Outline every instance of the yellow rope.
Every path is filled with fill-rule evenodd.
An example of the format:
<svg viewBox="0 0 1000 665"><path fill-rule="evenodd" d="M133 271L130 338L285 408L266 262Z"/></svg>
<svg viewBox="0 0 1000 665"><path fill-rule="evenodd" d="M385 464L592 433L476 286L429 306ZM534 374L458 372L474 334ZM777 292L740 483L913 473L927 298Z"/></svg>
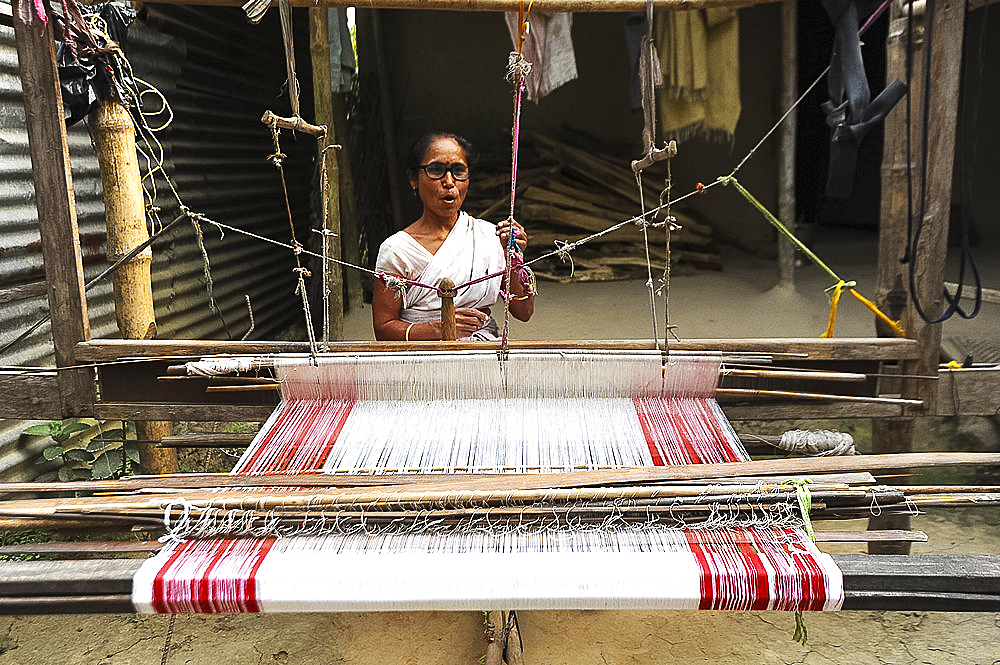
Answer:
<svg viewBox="0 0 1000 665"><path fill-rule="evenodd" d="M859 292L852 288L850 292L854 297L877 316L881 320L891 327L894 332L901 337L906 337L905 332L899 322L892 320L886 315L872 302L859 293Z"/></svg>
<svg viewBox="0 0 1000 665"><path fill-rule="evenodd" d="M834 334L834 329L839 301L844 287L847 284L841 279L833 289L831 297L830 310L827 328L820 338L832 338Z"/></svg>
<svg viewBox="0 0 1000 665"><path fill-rule="evenodd" d="M895 333L901 337L905 337L905 332L898 322L892 320L886 315L873 303L862 295L854 288L856 282L845 282L814 253L806 246L774 215L762 204L731 175L718 178L725 185L732 185L740 193L780 232L784 235L815 264L838 282L832 287L831 308L827 330L820 336L825 338L833 336L833 329L836 317L837 308L842 290L846 287L853 296L881 320L890 326Z"/></svg>

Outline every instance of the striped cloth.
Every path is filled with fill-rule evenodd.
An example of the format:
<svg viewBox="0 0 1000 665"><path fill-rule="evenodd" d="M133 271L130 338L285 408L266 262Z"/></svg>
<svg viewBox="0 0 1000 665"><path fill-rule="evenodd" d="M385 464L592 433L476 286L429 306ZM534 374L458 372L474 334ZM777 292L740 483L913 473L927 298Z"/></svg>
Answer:
<svg viewBox="0 0 1000 665"><path fill-rule="evenodd" d="M405 610L520 609L725 609L838 610L843 598L841 571L799 528L677 529L645 526L641 529L448 534L371 533L273 538L220 538L169 545L145 563L133 580L133 602L139 612L176 613ZM674 363L667 372L657 356L620 358L530 357L519 369L533 376L510 389L497 371L495 356L470 369L465 359L429 357L367 365L356 358L342 358L314 367L302 362L281 370L284 398L234 469L235 473L260 474L323 469L326 473L401 473L532 472L735 461L750 459L712 395L719 368L718 359ZM542 371L573 378L568 389L538 373Z"/></svg>

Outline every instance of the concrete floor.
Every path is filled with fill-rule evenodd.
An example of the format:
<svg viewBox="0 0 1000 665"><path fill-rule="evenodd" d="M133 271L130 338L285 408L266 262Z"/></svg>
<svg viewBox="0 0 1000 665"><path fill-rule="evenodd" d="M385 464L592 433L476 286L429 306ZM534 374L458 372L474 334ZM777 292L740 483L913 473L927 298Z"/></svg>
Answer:
<svg viewBox="0 0 1000 665"><path fill-rule="evenodd" d="M776 288L777 268L772 256L750 255L731 247L722 247L722 271L696 270L681 265L672 276L670 294L670 319L681 338L782 337L817 337L826 329L830 303L823 290L833 285L827 274L811 264L797 268L794 288ZM642 280L625 281L564 283L540 282L534 318L526 325L513 320L511 336L516 339L629 339L652 337L649 291ZM874 297L877 248L876 233L842 229L820 229L813 243L814 252L843 279L857 281L859 292L868 297ZM969 321L956 316L943 324L943 335L983 339L1000 348L1000 304L984 302L980 315ZM845 295L840 304L835 333L838 338L874 336L874 318L857 300ZM980 245L974 249L985 288L1000 289L1000 242ZM345 339L372 339L371 312L367 305L351 313L345 321ZM957 250L951 250L947 279L954 281L957 274ZM659 335L663 333L663 300L658 295L656 304ZM962 301L971 310L972 301Z"/></svg>

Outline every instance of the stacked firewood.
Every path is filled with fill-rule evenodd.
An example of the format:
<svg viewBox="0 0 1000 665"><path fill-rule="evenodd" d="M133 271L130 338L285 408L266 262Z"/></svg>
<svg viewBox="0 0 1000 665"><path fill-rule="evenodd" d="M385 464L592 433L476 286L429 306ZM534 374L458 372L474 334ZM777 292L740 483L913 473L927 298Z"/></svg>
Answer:
<svg viewBox="0 0 1000 665"><path fill-rule="evenodd" d="M527 256L529 260L557 249L557 241L571 243L636 216L659 205L662 180L646 178L642 198L628 161L592 152L538 134L530 136L532 166L518 169L515 217L528 231L531 241ZM572 263L560 257L553 257L533 265L538 278L556 281L598 281L647 277L646 242L642 226L636 224L629 225L593 239L573 250ZM712 228L673 207L670 212L676 226L670 235L670 263L717 269L721 266L719 255L714 251ZM495 221L507 217L510 205L510 172L493 174L480 171L471 184L465 208L475 216ZM647 229L650 263L654 276L661 274L666 266L666 233L662 214L658 214Z"/></svg>

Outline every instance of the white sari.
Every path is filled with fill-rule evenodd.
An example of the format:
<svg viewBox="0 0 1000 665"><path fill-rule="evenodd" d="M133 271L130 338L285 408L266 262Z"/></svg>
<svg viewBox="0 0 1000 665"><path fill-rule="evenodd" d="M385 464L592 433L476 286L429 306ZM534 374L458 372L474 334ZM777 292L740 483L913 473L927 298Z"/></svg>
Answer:
<svg viewBox="0 0 1000 665"><path fill-rule="evenodd" d="M436 287L445 276L459 286L475 279L504 270L506 266L503 248L496 234L495 224L474 218L462 211L455 225L436 253L430 252L405 231L398 232L386 239L380 247L375 271L419 282ZM411 285L407 287L404 302L399 315L401 320L412 323L419 323L439 319L441 302L436 290ZM495 304L499 295L501 280L499 276L458 290L454 301L456 307L487 308Z"/></svg>

